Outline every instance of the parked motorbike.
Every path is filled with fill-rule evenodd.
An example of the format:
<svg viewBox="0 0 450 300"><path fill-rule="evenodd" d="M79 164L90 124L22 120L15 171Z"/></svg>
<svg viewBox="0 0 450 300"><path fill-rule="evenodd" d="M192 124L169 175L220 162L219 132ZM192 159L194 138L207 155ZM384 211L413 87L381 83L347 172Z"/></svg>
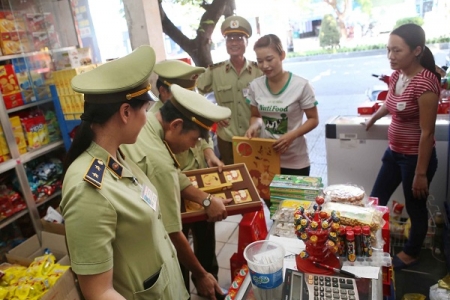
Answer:
<svg viewBox="0 0 450 300"><path fill-rule="evenodd" d="M366 91L366 95L370 101L374 101L381 100L381 101L385 100L387 95L388 89L389 80L390 76L385 75L381 74L380 75L374 74L371 75L376 78L385 83L385 85L375 85L370 88L369 87Z"/></svg>

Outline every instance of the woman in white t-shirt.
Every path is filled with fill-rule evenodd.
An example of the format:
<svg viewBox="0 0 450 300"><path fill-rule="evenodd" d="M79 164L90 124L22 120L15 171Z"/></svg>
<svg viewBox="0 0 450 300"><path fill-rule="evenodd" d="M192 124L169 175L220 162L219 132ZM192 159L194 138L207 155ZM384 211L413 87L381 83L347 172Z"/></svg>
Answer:
<svg viewBox="0 0 450 300"><path fill-rule="evenodd" d="M310 162L306 143L305 134L316 128L319 122L316 100L313 89L307 80L283 69L282 62L286 55L280 40L276 35L269 34L262 37L255 43L254 48L257 57L258 67L263 71L264 75L250 82L247 98L251 105L251 114L250 125L245 135L249 138L258 136L259 130L261 138L272 138L277 140L274 144L274 149L281 154L281 174L308 176L310 171ZM304 113L307 121L303 122Z"/></svg>

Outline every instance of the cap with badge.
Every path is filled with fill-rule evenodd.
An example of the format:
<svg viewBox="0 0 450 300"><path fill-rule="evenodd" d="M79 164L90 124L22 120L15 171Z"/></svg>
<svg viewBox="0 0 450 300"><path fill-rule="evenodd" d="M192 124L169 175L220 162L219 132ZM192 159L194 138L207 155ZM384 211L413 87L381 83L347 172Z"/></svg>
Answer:
<svg viewBox="0 0 450 300"><path fill-rule="evenodd" d="M170 88L173 96L170 100L177 110L188 119L194 122L203 128L209 130L214 123L229 118L231 115L231 110L228 108L216 105L212 103L203 96L195 92L183 88L173 83Z"/></svg>
<svg viewBox="0 0 450 300"><path fill-rule="evenodd" d="M169 86L176 84L186 89L193 90L196 85L196 81L199 75L200 74L205 72L205 68L192 66L185 62L179 60L173 59L175 60L167 60L159 62L155 65L153 71L159 76L159 80L165 84Z"/></svg>
<svg viewBox="0 0 450 300"><path fill-rule="evenodd" d="M88 103L106 104L111 103L125 102L134 98L147 101L152 100L148 92L151 87L149 79L155 64L156 55L152 47L145 45L139 47L129 54L123 57L104 64L92 70L74 77L71 82L72 89L77 92L84 94L84 100Z"/></svg>
<svg viewBox="0 0 450 300"><path fill-rule="evenodd" d="M251 37L252 33L252 29L250 24L247 20L242 17L238 16L230 16L224 20L221 26L221 31L223 36L225 36L232 33L238 33L243 34L247 36L247 38Z"/></svg>

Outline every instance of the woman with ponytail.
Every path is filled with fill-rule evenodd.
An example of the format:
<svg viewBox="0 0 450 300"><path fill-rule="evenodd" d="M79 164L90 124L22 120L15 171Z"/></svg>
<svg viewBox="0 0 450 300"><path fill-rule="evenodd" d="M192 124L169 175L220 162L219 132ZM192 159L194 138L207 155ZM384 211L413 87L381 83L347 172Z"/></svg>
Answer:
<svg viewBox="0 0 450 300"><path fill-rule="evenodd" d="M425 33L420 26L413 24L405 24L392 31L390 35L387 47L390 66L394 71L390 78L389 90L385 103L366 124L367 131L380 118L390 113L392 119L388 129L388 137L389 145L382 159L382 165L371 193L372 197L379 197L379 205L386 205L399 184L402 183L406 209L411 221L411 227L408 239L403 248L393 259L393 265L396 270L406 268L418 263L419 254L427 232L428 224L428 216L426 203L429 192L429 186L437 168L437 160L434 135L440 89L440 76L436 71L434 58L429 48L425 46Z"/></svg>

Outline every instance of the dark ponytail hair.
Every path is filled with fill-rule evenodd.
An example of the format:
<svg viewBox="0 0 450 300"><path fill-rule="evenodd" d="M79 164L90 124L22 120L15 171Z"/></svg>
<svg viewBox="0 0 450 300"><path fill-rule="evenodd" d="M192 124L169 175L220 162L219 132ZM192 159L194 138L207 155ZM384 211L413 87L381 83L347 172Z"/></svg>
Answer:
<svg viewBox="0 0 450 300"><path fill-rule="evenodd" d="M421 26L415 24L409 23L400 26L392 31L390 35L396 35L402 38L412 51L416 49L416 47L420 46L422 50L420 55L418 57L420 60L420 64L434 74L440 82L441 78L440 74L436 70L436 66L435 62L434 57L429 48L425 44L425 33Z"/></svg>
<svg viewBox="0 0 450 300"><path fill-rule="evenodd" d="M74 138L63 163L64 175L69 167L73 162L80 155L89 147L95 136L95 135L91 128L91 124L104 124L119 110L122 104L127 103L134 109L140 109L148 101L145 101L134 98L126 102L102 104L84 102L84 112L81 116L81 124L77 129Z"/></svg>

